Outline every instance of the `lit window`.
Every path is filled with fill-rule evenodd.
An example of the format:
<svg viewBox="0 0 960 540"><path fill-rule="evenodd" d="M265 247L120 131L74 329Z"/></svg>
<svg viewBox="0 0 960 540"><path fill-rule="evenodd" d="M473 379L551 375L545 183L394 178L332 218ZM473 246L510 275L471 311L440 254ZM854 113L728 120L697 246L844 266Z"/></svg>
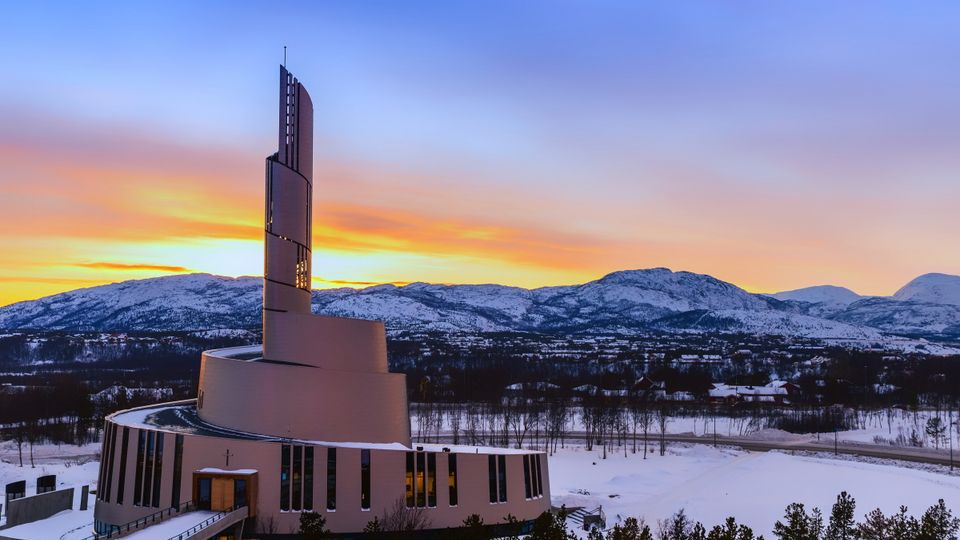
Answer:
<svg viewBox="0 0 960 540"><path fill-rule="evenodd" d="M450 453L448 456L448 476L449 498L449 502L450 506L458 506L457 473L457 458L456 454Z"/></svg>
<svg viewBox="0 0 960 540"><path fill-rule="evenodd" d="M417 466L416 475L416 507L426 507L425 478L425 457L423 452L417 452L416 455Z"/></svg>
<svg viewBox="0 0 960 540"><path fill-rule="evenodd" d="M414 461L415 459L414 452L407 452L406 455L405 491L406 497L406 506L410 508L415 507L414 472Z"/></svg>

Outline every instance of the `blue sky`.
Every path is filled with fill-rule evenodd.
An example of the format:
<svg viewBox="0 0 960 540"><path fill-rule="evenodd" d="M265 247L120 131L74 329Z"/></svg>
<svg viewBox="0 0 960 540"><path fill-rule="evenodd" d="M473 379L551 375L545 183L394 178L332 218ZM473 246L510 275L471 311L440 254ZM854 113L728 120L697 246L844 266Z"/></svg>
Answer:
<svg viewBox="0 0 960 540"><path fill-rule="evenodd" d="M56 153L59 165L21 163L0 177L0 187L18 185L19 203L0 210L23 215L23 232L72 201L69 188L54 197L40 188L67 177L82 193L187 176L202 189L165 209L177 215L189 206L200 224L234 212L255 212L262 170L256 161L272 151L276 69L287 44L288 65L309 88L315 105L320 213L316 217L336 237L365 238L361 245L332 245L316 278L364 281L494 281L532 286L579 281L621 268L663 266L709 273L753 290L777 290L828 282L885 295L927 270L960 273L960 252L943 248L955 242L960 130L958 3L856 2L560 2L305 2L21 3L5 6L8 24L0 40L3 160L39 149ZM156 265L161 257L172 266L233 274L257 271L247 265L196 264L191 249L151 251L123 245L116 255L131 264ZM124 203L107 194L82 217L86 239L109 239L110 223L136 218L117 209ZM108 281L142 274L77 271L38 257L33 263L47 281L63 278ZM13 229L7 239L7 284L41 294L57 288L16 282L37 272L17 267L27 252L9 239L22 231ZM218 159L236 178L235 186L203 174L188 175L186 164ZM177 228L175 238L144 228L142 242L192 243L209 235ZM90 156L132 161L118 173L83 174ZM419 223L415 230L392 236L386 222ZM226 190L236 205L205 213ZM46 237L52 246L69 242L51 230ZM247 232L229 241L254 241Z"/></svg>

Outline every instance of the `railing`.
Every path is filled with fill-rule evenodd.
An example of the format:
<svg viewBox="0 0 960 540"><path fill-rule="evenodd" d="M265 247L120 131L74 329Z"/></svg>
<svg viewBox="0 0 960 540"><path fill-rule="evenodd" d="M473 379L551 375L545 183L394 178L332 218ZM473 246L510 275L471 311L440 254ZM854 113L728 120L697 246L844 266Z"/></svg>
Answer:
<svg viewBox="0 0 960 540"><path fill-rule="evenodd" d="M191 500L176 507L171 507L127 523L123 525L110 525L110 530L104 533L98 533L84 538L81 540L103 540L118 537L125 533L137 530L147 525L156 523L175 514L195 510L196 506Z"/></svg>
<svg viewBox="0 0 960 540"><path fill-rule="evenodd" d="M169 540L184 540L188 539L195 534L212 525L220 521L232 513L242 509L246 509L246 505L236 505L228 510L223 510L201 522L175 536L170 537Z"/></svg>

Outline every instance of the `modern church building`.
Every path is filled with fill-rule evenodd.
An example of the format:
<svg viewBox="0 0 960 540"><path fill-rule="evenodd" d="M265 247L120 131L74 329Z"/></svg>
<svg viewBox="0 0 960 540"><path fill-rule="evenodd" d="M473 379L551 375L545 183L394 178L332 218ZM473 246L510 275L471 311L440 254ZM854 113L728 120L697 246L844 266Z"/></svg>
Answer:
<svg viewBox="0 0 960 540"><path fill-rule="evenodd" d="M327 528L346 537L357 536L374 517L405 512L420 512L430 530L459 526L474 513L487 524L502 523L508 514L528 522L550 508L547 460L542 452L475 447L411 444L405 375L388 372L385 330L382 322L315 315L311 313L311 264L313 133L313 109L308 91L284 67L280 68L279 151L266 159L265 254L262 345L205 351L202 355L197 399L121 411L107 417L95 513L95 530L103 537L171 518L187 524L193 514L200 528L186 538L203 538L225 534L246 538L283 538L299 531L301 512L316 512L325 517Z"/></svg>

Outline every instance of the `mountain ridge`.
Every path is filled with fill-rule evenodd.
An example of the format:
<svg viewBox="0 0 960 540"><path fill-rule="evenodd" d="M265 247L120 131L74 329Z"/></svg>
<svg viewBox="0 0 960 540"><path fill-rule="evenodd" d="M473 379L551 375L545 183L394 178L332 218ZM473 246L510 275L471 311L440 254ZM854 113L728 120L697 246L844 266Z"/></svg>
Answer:
<svg viewBox="0 0 960 540"><path fill-rule="evenodd" d="M755 294L706 274L653 268L612 272L596 280L580 284L529 289L495 284L471 285L443 285L419 282L406 285L377 285L361 289L342 288L313 291L313 312L339 316L383 320L389 330L421 330L447 332L553 331L568 332L658 332L736 333L863 341L882 340L889 336L960 341L960 306L952 303L953 284L960 284L960 277L938 274L932 279L909 282L910 299L891 297L858 297L849 303L833 301L837 291L831 289L799 294L800 298L826 298L822 303L799 300L796 294L779 299L774 295ZM189 274L127 281L71 291L0 308L0 328L9 330L26 329L90 331L190 331L257 327L260 323L262 278ZM947 291L947 298L937 300L938 291Z"/></svg>
<svg viewBox="0 0 960 540"><path fill-rule="evenodd" d="M830 301L835 295L805 295L807 299L825 297L826 301L816 302L751 293L709 275L661 268L616 271L587 283L529 289L495 284L469 285L444 285L419 282L401 286L378 285L360 289L342 288L313 291L313 311L322 314L384 320L389 330L424 330L450 332L516 331L633 332L646 330L680 332L733 332L832 339L878 340L887 335L941 339L960 339L960 305L954 305L952 295L938 302L937 290L952 294L954 283L960 284L960 277L941 274L930 282L913 280L909 299L856 297L847 303ZM128 281L76 290L0 308L0 328L93 331L188 331L256 327L260 322L262 277L231 278L206 274L189 274Z"/></svg>

